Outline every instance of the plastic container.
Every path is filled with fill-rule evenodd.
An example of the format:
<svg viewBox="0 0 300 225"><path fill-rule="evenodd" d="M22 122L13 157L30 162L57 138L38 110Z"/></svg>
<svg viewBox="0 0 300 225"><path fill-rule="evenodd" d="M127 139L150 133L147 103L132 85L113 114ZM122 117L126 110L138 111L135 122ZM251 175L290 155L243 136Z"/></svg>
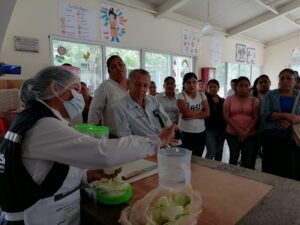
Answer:
<svg viewBox="0 0 300 225"><path fill-rule="evenodd" d="M96 138L108 138L109 136L109 128L105 126L98 126L90 124L78 124L74 126L74 127L78 132L83 133Z"/></svg>
<svg viewBox="0 0 300 225"><path fill-rule="evenodd" d="M96 138L108 138L109 136L109 128L105 126L92 126L89 131L93 137L94 136Z"/></svg>
<svg viewBox="0 0 300 225"><path fill-rule="evenodd" d="M74 126L75 130L76 130L81 133L88 134L89 127L93 125L87 124L78 124Z"/></svg>
<svg viewBox="0 0 300 225"><path fill-rule="evenodd" d="M97 197L96 195L97 201L98 201L104 204L113 205L118 204L129 201L132 197L132 188L130 184L129 184L128 188L124 195L116 196L117 197L112 197L104 195L97 193Z"/></svg>
<svg viewBox="0 0 300 225"><path fill-rule="evenodd" d="M192 152L186 149L178 147L171 147L166 149L160 149L158 153L158 163L159 179L159 183L160 187L170 189L180 189L186 186L191 186L191 158Z"/></svg>

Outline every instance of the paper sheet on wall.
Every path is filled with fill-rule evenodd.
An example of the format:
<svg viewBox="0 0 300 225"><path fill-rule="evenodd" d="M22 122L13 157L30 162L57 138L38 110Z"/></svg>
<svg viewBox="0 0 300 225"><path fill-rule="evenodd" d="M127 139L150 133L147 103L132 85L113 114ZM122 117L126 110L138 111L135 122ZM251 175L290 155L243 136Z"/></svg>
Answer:
<svg viewBox="0 0 300 225"><path fill-rule="evenodd" d="M193 30L185 29L183 31L183 39L182 41L183 53L193 56L197 56L202 47L201 44L201 33Z"/></svg>
<svg viewBox="0 0 300 225"><path fill-rule="evenodd" d="M59 17L60 29L59 33L64 36L72 38L87 40L91 40L95 41L97 37L97 32L96 25L97 23L96 10L85 8L78 5L70 4L63 2L65 1L59 1Z"/></svg>
<svg viewBox="0 0 300 225"><path fill-rule="evenodd" d="M125 17L123 9L113 4L107 3L101 3L100 6L101 31L101 39L105 41L118 42L122 42L124 37L126 34L126 28L125 24L127 21L126 17Z"/></svg>

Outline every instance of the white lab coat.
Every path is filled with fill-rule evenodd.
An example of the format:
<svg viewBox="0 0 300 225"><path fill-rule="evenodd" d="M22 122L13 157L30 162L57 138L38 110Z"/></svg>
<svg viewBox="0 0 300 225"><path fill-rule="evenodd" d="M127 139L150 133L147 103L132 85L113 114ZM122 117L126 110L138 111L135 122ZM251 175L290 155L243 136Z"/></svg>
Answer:
<svg viewBox="0 0 300 225"><path fill-rule="evenodd" d="M107 79L109 80L104 81L96 90L93 98L90 105L88 117L88 123L97 124L98 124L101 119L102 121L102 125L108 126L110 130L110 134L117 136L116 129L116 125L113 116L112 117L111 107L120 100L127 95L127 90L123 88L123 87L113 80L111 79Z"/></svg>
<svg viewBox="0 0 300 225"><path fill-rule="evenodd" d="M156 153L160 145L160 141L157 135L149 137L134 136L130 136L119 139L98 139L79 133L69 126L67 121L63 119L59 112L50 108L60 120L48 117L40 119L25 135L22 145L22 161L25 167L33 178L36 183L41 184L50 170L54 161L72 166L73 167L84 169L96 169L116 166L128 162L140 159ZM82 170L78 170L75 174L72 168L62 187L70 190L83 180L86 181L86 173L82 174ZM47 200L42 207L33 206L28 209L32 215L35 215L33 208L37 210L43 208L45 213L50 217L52 203L47 209ZM20 220L24 213L24 218L26 218L26 211L18 213L6 213L5 217L11 220ZM66 205L74 201L76 202L77 195L75 191L72 199ZM53 225L56 223L47 223L43 223ZM35 204L41 204L40 201Z"/></svg>

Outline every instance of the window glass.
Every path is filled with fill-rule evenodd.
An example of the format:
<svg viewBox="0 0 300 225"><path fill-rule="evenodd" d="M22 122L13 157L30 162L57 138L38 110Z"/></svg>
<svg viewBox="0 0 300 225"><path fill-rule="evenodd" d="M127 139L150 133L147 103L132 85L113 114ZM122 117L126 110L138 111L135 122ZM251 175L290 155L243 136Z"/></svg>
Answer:
<svg viewBox="0 0 300 225"><path fill-rule="evenodd" d="M67 41L61 40L56 40L52 39L52 54L53 64L58 66L63 64L68 63L76 67L80 67L80 77L81 81L85 82L89 88L91 93L95 92L94 91L102 81L102 51L101 46L91 44L87 44Z"/></svg>
<svg viewBox="0 0 300 225"><path fill-rule="evenodd" d="M173 68L172 75L175 79L176 83L176 88L177 92L181 92L182 91L182 87L183 77L185 73L189 72L193 72L193 58L191 57L177 56L173 56Z"/></svg>
<svg viewBox="0 0 300 225"><path fill-rule="evenodd" d="M291 68L292 70L296 70L300 75L300 65L292 65Z"/></svg>
<svg viewBox="0 0 300 225"><path fill-rule="evenodd" d="M262 67L257 66L253 65L252 66L251 81L252 85L254 83L255 79L261 75L262 73Z"/></svg>
<svg viewBox="0 0 300 225"><path fill-rule="evenodd" d="M234 79L235 79L239 77L239 64L228 63L227 76L227 83L226 92L231 88L230 83L231 80Z"/></svg>
<svg viewBox="0 0 300 225"><path fill-rule="evenodd" d="M141 68L140 63L140 51L138 50L125 49L121 48L106 47L106 59L108 59L111 55L115 55L116 54L120 56L126 65L127 71L127 76L131 70ZM108 79L108 73L106 69L106 74Z"/></svg>
<svg viewBox="0 0 300 225"><path fill-rule="evenodd" d="M239 76L244 76L248 78L250 81L251 79L251 70L250 72L251 66L247 64L240 64L240 67Z"/></svg>
<svg viewBox="0 0 300 225"><path fill-rule="evenodd" d="M60 40L59 38L53 37L50 44L52 49L51 54L54 65L60 65L67 63L80 68L80 75L81 81L85 82L89 88L92 94L104 79L105 81L108 77L106 66L101 64L112 55L117 54L122 58L127 68L127 74L133 69L142 68L141 61L142 59L141 54L142 50L136 50L104 46L105 48L105 54L102 50L103 45L90 43L83 43L70 40ZM194 61L193 57L189 57L167 54L151 52L145 52L144 59L144 68L149 71L151 78L157 85L157 92L164 92L163 85L164 78L168 76L174 76L176 83L176 91L182 91L182 79L185 73L193 71L194 65L193 66Z"/></svg>
<svg viewBox="0 0 300 225"><path fill-rule="evenodd" d="M215 79L219 82L220 86L220 88L218 94L222 97L224 97L225 96L226 86L225 87L226 83L226 63L221 63L216 66L216 68Z"/></svg>
<svg viewBox="0 0 300 225"><path fill-rule="evenodd" d="M171 75L171 56L166 54L162 54L156 53L145 52L145 69L150 73L151 79L151 80L155 82L157 87L157 92L161 92L164 91L163 88L163 84L164 78Z"/></svg>

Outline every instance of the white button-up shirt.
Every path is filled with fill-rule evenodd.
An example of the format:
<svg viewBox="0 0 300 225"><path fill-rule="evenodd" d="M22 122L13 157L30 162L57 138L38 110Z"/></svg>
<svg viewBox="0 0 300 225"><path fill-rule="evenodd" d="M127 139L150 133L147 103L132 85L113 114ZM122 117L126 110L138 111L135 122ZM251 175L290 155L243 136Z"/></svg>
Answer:
<svg viewBox="0 0 300 225"><path fill-rule="evenodd" d="M143 108L134 101L129 94L128 94L116 104L112 108L113 115L116 122L117 132L117 136L121 137L131 135L143 135L145 136L153 134L159 134L162 127L171 125L172 123L165 111L158 101L154 96L145 95L145 108ZM159 113L163 124L160 123L158 116L155 116L154 110Z"/></svg>

